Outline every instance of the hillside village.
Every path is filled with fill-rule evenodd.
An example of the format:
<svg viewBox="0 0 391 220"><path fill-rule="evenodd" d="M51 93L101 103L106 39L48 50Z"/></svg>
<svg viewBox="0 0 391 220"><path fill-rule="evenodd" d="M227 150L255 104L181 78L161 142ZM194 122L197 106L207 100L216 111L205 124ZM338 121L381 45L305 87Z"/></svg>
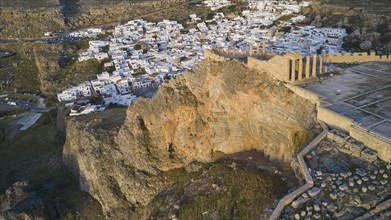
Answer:
<svg viewBox="0 0 391 220"><path fill-rule="evenodd" d="M294 23L302 22L305 17L300 14L301 8L309 6L310 2L282 1L258 1L250 0L249 9L242 12L242 16L235 16L216 13L211 20L203 20L193 13L189 18L196 27L186 30L183 25L175 21L165 20L155 23L140 19L133 20L115 27L112 37L108 42L99 40L89 41L89 49L77 58L81 62L92 59L105 60L104 67L115 69L111 72L103 72L97 75L97 79L91 80L65 90L57 95L59 102L67 102L86 98L98 94L104 96L102 105L77 106L72 108L71 115L87 114L92 112L104 110L109 104L129 105L136 100L135 91L140 89L155 88L167 79L174 78L186 71L191 69L204 58L203 50L216 48L226 50L248 51L252 47L264 41L268 52L283 54L289 52L301 52L303 56L323 52L331 53L342 52L341 46L347 30L340 28L319 28ZM98 28L70 33L74 36L94 37L100 32ZM214 10L228 5L227 0L211 0L203 2ZM280 28L289 26L290 30L283 32ZM280 19L285 17L290 14L291 20Z"/></svg>

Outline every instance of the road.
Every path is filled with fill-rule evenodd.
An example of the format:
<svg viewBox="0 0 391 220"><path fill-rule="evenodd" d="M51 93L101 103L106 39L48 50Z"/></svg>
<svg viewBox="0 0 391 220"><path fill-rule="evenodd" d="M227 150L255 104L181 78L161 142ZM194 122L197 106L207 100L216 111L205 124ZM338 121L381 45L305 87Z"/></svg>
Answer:
<svg viewBox="0 0 391 220"><path fill-rule="evenodd" d="M21 107L29 109L34 112L45 112L54 109L58 108L54 106L52 107L47 107L45 103L44 102L44 98L39 96L27 94L17 94L19 95L27 97L31 97L37 99L38 99L38 103L30 102L29 101L12 98L11 97L7 100L3 99L0 100L0 103L4 104L8 104L8 102L12 102L16 104L17 105L10 105L12 106ZM7 95L2 95L1 98L5 98Z"/></svg>
<svg viewBox="0 0 391 220"><path fill-rule="evenodd" d="M30 38L8 39L0 39L0 43L7 44L13 44L29 42L42 42L50 44L57 44L76 41L83 40L99 40L102 38L79 38L69 37L68 34L72 32L89 28L96 28L101 27L114 26L125 21L112 21L114 22L110 22L96 25L73 29L68 32L65 32L60 35L62 36L52 37ZM184 2L180 4L173 6L162 8L143 15L136 16L133 18L129 18L129 20L134 19L144 18L158 13L164 11L164 10L173 9L186 5L200 2L200 0L189 0L191 1Z"/></svg>

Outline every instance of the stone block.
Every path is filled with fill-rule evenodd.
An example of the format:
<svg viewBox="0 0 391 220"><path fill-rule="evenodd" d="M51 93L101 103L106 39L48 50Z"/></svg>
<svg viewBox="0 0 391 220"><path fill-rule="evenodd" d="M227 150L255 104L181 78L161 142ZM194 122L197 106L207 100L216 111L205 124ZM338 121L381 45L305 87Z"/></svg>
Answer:
<svg viewBox="0 0 391 220"><path fill-rule="evenodd" d="M350 137L345 134L339 131L334 129L334 130L329 131L327 135L327 137L331 140L335 142L340 146L344 146L347 141L349 138Z"/></svg>
<svg viewBox="0 0 391 220"><path fill-rule="evenodd" d="M291 205L292 205L292 207L296 209L297 208L301 206L301 205L309 200L309 199L308 195L306 198L302 196L300 196L300 197L293 201Z"/></svg>
<svg viewBox="0 0 391 220"><path fill-rule="evenodd" d="M368 161L369 162L373 162L377 160L378 156L376 151L366 148L367 149L365 149L361 152L361 156L363 159Z"/></svg>
<svg viewBox="0 0 391 220"><path fill-rule="evenodd" d="M320 189L316 187L311 188L313 189L308 190L308 194L312 197L313 197L317 196L320 192Z"/></svg>
<svg viewBox="0 0 391 220"><path fill-rule="evenodd" d="M340 197L344 197L345 195L345 193L341 191L336 194Z"/></svg>
<svg viewBox="0 0 391 220"><path fill-rule="evenodd" d="M348 186L344 184L340 186L339 185L339 189L342 191L344 191L348 189Z"/></svg>
<svg viewBox="0 0 391 220"><path fill-rule="evenodd" d="M329 196L330 196L330 198L334 200L337 199L337 193L335 192L331 192Z"/></svg>
<svg viewBox="0 0 391 220"><path fill-rule="evenodd" d="M352 153L349 148L347 148L344 146L338 146L337 149L338 151L345 154L352 155Z"/></svg>
<svg viewBox="0 0 391 220"><path fill-rule="evenodd" d="M344 147L349 148L349 149L354 156L359 157L361 156L361 152L364 150L365 146L361 143L358 142L353 139L349 139Z"/></svg>

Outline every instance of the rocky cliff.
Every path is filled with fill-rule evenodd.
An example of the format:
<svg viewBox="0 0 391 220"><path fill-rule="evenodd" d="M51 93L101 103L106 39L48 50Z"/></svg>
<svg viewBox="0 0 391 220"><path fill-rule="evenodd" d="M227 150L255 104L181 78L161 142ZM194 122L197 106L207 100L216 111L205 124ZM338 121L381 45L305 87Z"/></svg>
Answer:
<svg viewBox="0 0 391 220"><path fill-rule="evenodd" d="M254 149L262 151L269 156L284 161L289 162L293 153L313 136L315 110L312 104L296 95L280 82L273 79L267 74L248 69L244 64L237 61L217 62L205 60L191 72L185 74L161 86L156 97L149 99L140 99L126 110L126 114L120 109L112 109L99 114L72 118L67 121L67 139L64 149L64 160L79 178L81 187L99 201L108 216L133 210L136 206L148 204L152 198L170 184L170 180L164 177L164 172L171 169L185 166L193 161L212 162L215 152L222 152L227 154Z"/></svg>

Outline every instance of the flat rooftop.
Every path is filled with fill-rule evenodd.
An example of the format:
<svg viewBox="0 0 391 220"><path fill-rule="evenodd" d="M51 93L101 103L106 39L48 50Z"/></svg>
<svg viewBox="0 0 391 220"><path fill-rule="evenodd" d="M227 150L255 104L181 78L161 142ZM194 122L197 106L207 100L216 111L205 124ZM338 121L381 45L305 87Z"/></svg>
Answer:
<svg viewBox="0 0 391 220"><path fill-rule="evenodd" d="M332 76L327 76L324 80L306 85L305 88L322 96L331 104L327 108L354 120L359 123L364 127L385 137L391 139L391 65L386 63L372 62L346 68L337 68L339 73Z"/></svg>

